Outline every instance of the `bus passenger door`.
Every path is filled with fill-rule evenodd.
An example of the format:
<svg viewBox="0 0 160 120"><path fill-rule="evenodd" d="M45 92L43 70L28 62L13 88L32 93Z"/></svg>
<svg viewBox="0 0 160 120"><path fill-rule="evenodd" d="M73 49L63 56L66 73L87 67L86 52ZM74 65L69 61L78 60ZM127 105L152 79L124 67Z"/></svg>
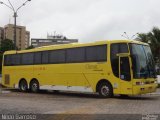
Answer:
<svg viewBox="0 0 160 120"><path fill-rule="evenodd" d="M132 88L131 73L131 65L130 67L131 63L130 65L131 62L129 57L127 56L122 56L124 57L119 57L119 64L120 62L119 67L119 71L120 85L120 90L121 92L119 93L124 94L132 95Z"/></svg>

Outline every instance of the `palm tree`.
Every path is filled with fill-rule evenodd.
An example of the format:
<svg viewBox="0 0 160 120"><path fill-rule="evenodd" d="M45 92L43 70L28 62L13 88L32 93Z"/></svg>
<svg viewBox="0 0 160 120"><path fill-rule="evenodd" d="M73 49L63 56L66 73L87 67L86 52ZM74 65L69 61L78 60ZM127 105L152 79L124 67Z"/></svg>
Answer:
<svg viewBox="0 0 160 120"><path fill-rule="evenodd" d="M157 62L157 60L160 61L160 29L156 27L154 27L151 32L146 33L142 33L138 34L138 37L136 39L143 42L149 43L153 54L154 56L154 58Z"/></svg>
<svg viewBox="0 0 160 120"><path fill-rule="evenodd" d="M138 37L135 39L141 41L142 42L149 43L149 39L146 33L141 33L139 34L138 32Z"/></svg>
<svg viewBox="0 0 160 120"><path fill-rule="evenodd" d="M154 57L159 58L160 61L160 29L159 29L156 27L154 27L151 33L150 31L148 34L149 38L151 41L151 48L153 52Z"/></svg>

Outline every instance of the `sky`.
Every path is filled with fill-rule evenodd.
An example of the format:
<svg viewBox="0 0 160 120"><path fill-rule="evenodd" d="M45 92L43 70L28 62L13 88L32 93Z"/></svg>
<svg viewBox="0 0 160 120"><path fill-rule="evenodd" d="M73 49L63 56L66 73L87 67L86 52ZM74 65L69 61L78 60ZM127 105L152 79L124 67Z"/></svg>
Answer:
<svg viewBox="0 0 160 120"><path fill-rule="evenodd" d="M55 30L57 34L62 34L68 38L75 39L79 39L79 42L89 42L101 40L116 39L126 39L121 36L125 31L130 38L137 33L144 33L148 32L155 26L160 28L160 12L159 8L160 4L160 0L32 0L29 2L25 6L21 8L18 12L17 24L20 25L25 26L29 32L30 30L31 38L47 38L47 33L53 35ZM0 28L9 23L13 23L13 12L8 8L0 3ZM10 0L15 8L19 7L26 0ZM0 1L4 2L8 5L8 0L0 0Z"/></svg>

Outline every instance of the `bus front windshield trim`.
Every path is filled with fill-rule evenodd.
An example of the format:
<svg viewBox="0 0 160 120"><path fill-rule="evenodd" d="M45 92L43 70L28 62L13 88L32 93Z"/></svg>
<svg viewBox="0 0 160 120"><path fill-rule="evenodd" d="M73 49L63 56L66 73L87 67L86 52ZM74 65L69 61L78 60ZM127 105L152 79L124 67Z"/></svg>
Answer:
<svg viewBox="0 0 160 120"><path fill-rule="evenodd" d="M133 78L137 79L140 78L148 78L148 77L150 78L155 77L154 63L151 51L149 46L142 45L138 44L130 44L130 50L132 61L133 74Z"/></svg>

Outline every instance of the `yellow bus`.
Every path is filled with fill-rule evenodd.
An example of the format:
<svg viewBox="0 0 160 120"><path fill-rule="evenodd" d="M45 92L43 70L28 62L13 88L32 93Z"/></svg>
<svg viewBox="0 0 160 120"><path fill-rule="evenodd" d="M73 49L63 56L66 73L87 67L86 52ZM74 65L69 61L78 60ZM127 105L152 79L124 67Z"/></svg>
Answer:
<svg viewBox="0 0 160 120"><path fill-rule="evenodd" d="M28 91L37 92L40 90L70 91L99 93L100 97L110 97L116 94L123 95L136 95L148 93L155 92L157 87L155 70L154 67L154 63L152 55L150 48L148 44L133 40L107 40L105 41L99 41L91 43L87 43L81 44L79 43L59 45L54 45L36 48L34 49L18 51L8 51L4 53L2 69L2 84L7 87L20 89L22 91Z"/></svg>

